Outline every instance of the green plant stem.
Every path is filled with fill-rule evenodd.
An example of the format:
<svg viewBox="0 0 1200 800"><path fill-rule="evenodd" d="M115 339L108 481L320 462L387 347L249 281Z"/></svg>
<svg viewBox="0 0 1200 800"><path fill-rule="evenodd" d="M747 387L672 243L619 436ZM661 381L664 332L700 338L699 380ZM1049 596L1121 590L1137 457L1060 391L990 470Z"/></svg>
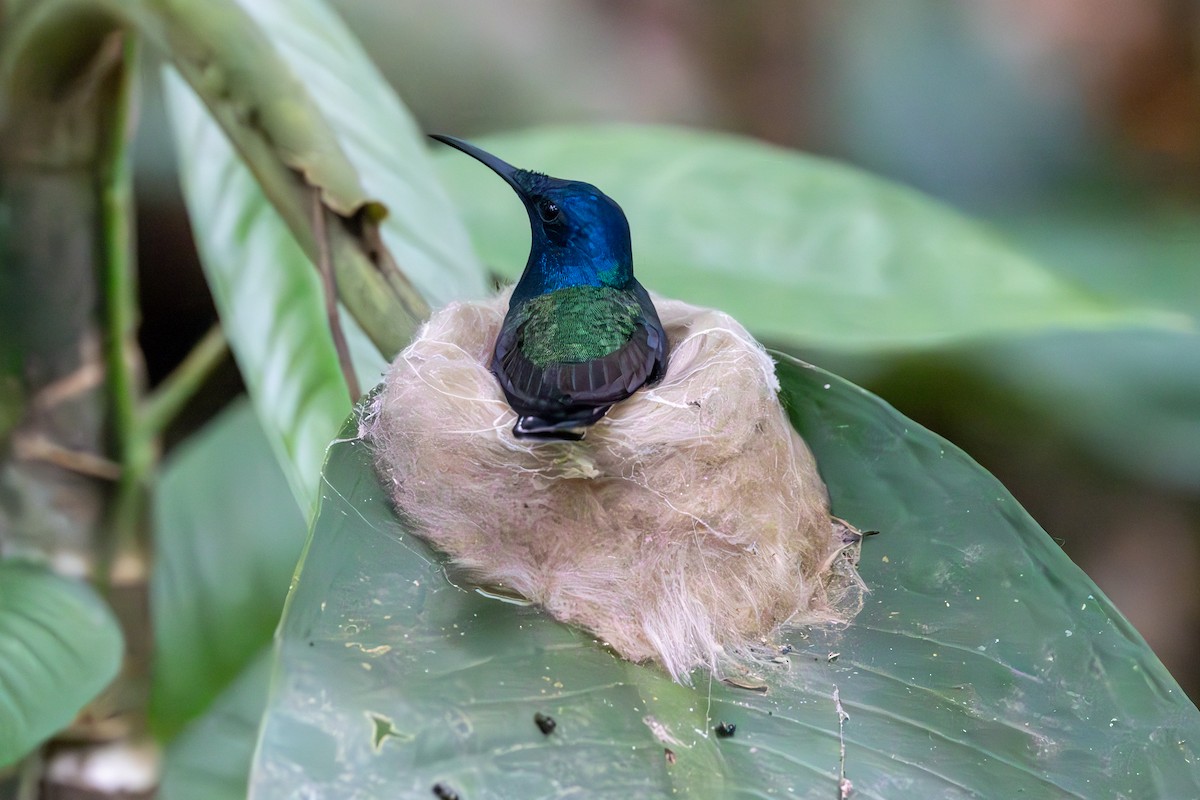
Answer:
<svg viewBox="0 0 1200 800"><path fill-rule="evenodd" d="M153 441L140 431L138 410L141 388L141 372L136 340L137 317L136 274L133 252L132 172L129 155L131 96L138 57L138 45L132 33L126 32L123 36L123 66L113 114L104 133L105 145L100 162L99 184L102 246L104 258L105 334L105 357L114 444L121 471L97 568L97 576L102 586L107 584L112 561L119 549L139 532L143 510L145 479L157 459Z"/></svg>
<svg viewBox="0 0 1200 800"><path fill-rule="evenodd" d="M229 347L220 325L214 325L179 364L143 402L139 416L139 433L143 438L152 439L162 434L212 373L228 355Z"/></svg>

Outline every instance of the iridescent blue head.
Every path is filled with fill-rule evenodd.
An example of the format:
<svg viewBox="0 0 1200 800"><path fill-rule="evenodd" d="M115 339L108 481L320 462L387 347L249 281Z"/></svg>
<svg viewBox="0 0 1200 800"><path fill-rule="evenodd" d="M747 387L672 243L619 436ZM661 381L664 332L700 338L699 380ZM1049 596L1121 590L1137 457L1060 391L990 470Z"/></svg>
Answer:
<svg viewBox="0 0 1200 800"><path fill-rule="evenodd" d="M517 302L567 287L585 285L627 288L633 279L630 233L627 219L618 204L590 183L555 178L539 173L516 168L471 144L448 136L431 135L435 139L469 155L491 168L513 188L525 205L531 225L531 250L524 272L514 291L513 300Z"/></svg>

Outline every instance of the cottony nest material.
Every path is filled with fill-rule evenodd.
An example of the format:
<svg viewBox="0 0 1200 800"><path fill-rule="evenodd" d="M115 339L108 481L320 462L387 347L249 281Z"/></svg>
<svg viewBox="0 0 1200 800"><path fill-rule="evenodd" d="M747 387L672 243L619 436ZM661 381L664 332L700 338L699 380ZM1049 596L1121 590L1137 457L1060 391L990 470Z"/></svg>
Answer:
<svg viewBox="0 0 1200 800"><path fill-rule="evenodd" d="M539 604L558 619L585 627L628 660L656 660L682 682L695 666L718 668L728 655L745 655L782 623L842 622L858 609L861 585L844 550L843 528L831 521L826 493L810 451L790 425L777 399L778 384L770 358L737 321L720 312L655 297L672 352L665 380L617 405L578 442L516 440L510 432L515 418L487 365L507 304L507 295L487 301L453 304L436 313L394 363L364 423L364 435L373 441L379 466L399 510L416 525L416 531L484 584L505 586Z"/></svg>

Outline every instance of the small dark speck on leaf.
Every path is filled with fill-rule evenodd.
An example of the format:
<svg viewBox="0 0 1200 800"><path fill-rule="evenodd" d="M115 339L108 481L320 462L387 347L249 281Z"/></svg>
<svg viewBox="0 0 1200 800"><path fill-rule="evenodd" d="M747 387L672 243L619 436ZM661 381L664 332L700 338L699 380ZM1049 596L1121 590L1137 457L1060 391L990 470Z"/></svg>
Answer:
<svg viewBox="0 0 1200 800"><path fill-rule="evenodd" d="M688 405L695 408L700 408L702 403L698 400L688 401Z"/></svg>
<svg viewBox="0 0 1200 800"><path fill-rule="evenodd" d="M314 647L315 645L314 641L309 640L308 645L310 647Z"/></svg>
<svg viewBox="0 0 1200 800"><path fill-rule="evenodd" d="M440 800L460 800L460 796L456 791L446 784L442 782L437 782L432 788L433 795Z"/></svg>
<svg viewBox="0 0 1200 800"><path fill-rule="evenodd" d="M736 731L736 724L721 721L714 729L718 738L728 738L733 737Z"/></svg>
<svg viewBox="0 0 1200 800"><path fill-rule="evenodd" d="M538 712L533 717L535 723L541 732L547 736L554 732L557 726L556 721L548 715Z"/></svg>
<svg viewBox="0 0 1200 800"><path fill-rule="evenodd" d="M667 764L672 765L676 763L677 757L674 751L669 748L664 748L664 752Z"/></svg>

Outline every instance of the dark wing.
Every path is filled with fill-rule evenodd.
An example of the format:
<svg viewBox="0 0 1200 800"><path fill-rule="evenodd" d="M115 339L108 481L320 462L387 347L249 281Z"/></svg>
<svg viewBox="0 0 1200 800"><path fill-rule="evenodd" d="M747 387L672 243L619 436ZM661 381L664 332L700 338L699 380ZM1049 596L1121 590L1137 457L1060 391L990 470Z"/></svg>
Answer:
<svg viewBox="0 0 1200 800"><path fill-rule="evenodd" d="M635 292L642 314L627 341L617 349L600 358L574 363L553 363L539 367L526 358L520 346L525 322L501 333L497 341L492 367L511 406L521 416L539 417L548 424L572 422L582 425L593 424L613 404L627 398L645 384L657 382L665 372L667 357L667 341L655 309L644 289L636 284Z"/></svg>
<svg viewBox="0 0 1200 800"><path fill-rule="evenodd" d="M649 386L655 384L662 380L666 373L669 354L669 343L656 309L649 295L641 284L634 281L634 292L643 314L649 334L648 339L648 344L654 355L654 361L646 382Z"/></svg>
<svg viewBox="0 0 1200 800"><path fill-rule="evenodd" d="M509 336L501 336L497 343L493 369L510 404L518 414L541 416L609 406L626 398L646 383L657 362L656 343L660 337L640 323L625 344L602 358L576 363L552 363L540 368L528 360L519 347L521 326Z"/></svg>

